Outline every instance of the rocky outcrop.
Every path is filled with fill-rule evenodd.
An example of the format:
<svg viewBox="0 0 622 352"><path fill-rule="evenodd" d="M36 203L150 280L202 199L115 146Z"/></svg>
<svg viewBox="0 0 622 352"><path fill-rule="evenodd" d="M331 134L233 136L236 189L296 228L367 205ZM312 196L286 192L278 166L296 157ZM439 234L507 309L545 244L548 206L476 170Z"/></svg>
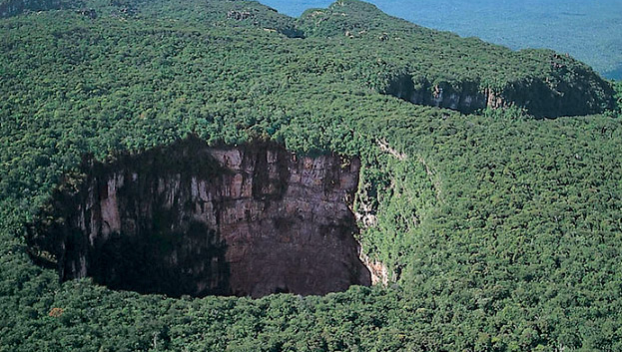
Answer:
<svg viewBox="0 0 622 352"><path fill-rule="evenodd" d="M86 277L112 288L149 293L154 292L177 296L183 295L202 296L213 294L257 297L277 292L289 292L306 295L346 290L350 285L371 285L371 274L359 258L359 246L353 235L359 230L349 204L357 187L360 164L357 159L348 160L336 155L300 157L274 144L256 144L230 148L210 148L202 141L191 138L167 148L156 149L136 156L123 156L113 163L101 164L88 159L83 166L84 179L74 188L67 181L55 194L51 210L33 226L30 242L32 247L54 253L62 280Z"/></svg>
<svg viewBox="0 0 622 352"><path fill-rule="evenodd" d="M0 18L5 18L17 15L27 11L42 11L61 8L61 0L8 0L0 2Z"/></svg>
<svg viewBox="0 0 622 352"><path fill-rule="evenodd" d="M401 74L390 80L388 84L381 92L407 101L418 105L433 106L455 110L465 113L472 113L478 110L486 108L498 109L515 106L523 109L532 115L542 118L553 118L563 116L579 116L600 113L613 107L613 91L611 86L597 76L594 72L577 70L571 74L565 74L563 78L556 78L553 74L549 79L529 78L507 84L503 89L497 90L482 87L480 83L470 81L449 83L445 82L433 84L425 79L414 79L411 75ZM563 71L565 67L556 68Z"/></svg>
<svg viewBox="0 0 622 352"><path fill-rule="evenodd" d="M95 9L79 9L75 11L77 12L76 13L81 15L92 19L96 19L97 17L97 13Z"/></svg>
<svg viewBox="0 0 622 352"><path fill-rule="evenodd" d="M255 17L253 16L255 15L247 11L243 11L231 10L227 12L227 18L232 19L239 21L240 21Z"/></svg>
<svg viewBox="0 0 622 352"><path fill-rule="evenodd" d="M416 84L411 75L401 74L390 81L386 88L382 89L382 93L394 96L403 100L419 105L441 107L468 113L484 108L488 105L488 95L478 92L479 84L471 82L467 83L462 83L459 88L455 88L448 84L433 85L426 80L419 80Z"/></svg>

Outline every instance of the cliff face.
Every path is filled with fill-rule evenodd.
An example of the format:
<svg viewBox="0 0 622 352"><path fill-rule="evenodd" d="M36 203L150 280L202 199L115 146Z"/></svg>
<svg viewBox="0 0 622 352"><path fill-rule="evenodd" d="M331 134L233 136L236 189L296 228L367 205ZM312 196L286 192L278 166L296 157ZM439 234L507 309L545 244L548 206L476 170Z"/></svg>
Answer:
<svg viewBox="0 0 622 352"><path fill-rule="evenodd" d="M486 95L478 92L478 83L463 83L460 88L454 88L449 85L439 85L433 86L426 80L416 83L410 75L402 74L391 80L383 92L414 104L421 105L441 107L468 113L484 108L488 105L488 99Z"/></svg>
<svg viewBox="0 0 622 352"><path fill-rule="evenodd" d="M233 148L215 149L198 140L190 139L168 148L150 151L138 156L120 158L109 166L89 161L85 165L86 178L71 192L67 187L58 191L54 198L54 222L36 224L36 234L31 237L32 245L55 254L62 280L91 276L94 281L112 288L149 293L154 292L177 296L185 294L199 296L213 294L257 297L277 292L289 292L306 295L342 291L354 284L371 285L370 273L358 257L359 246L353 236L358 230L348 203L356 190L360 165L358 160L345 160L335 155L299 157L274 144L257 144Z"/></svg>
<svg viewBox="0 0 622 352"><path fill-rule="evenodd" d="M426 80L414 80L411 76L403 74L390 81L383 93L408 101L414 104L440 107L459 111L465 113L471 113L477 110L487 108L497 109L514 106L522 108L534 116L552 118L563 116L577 116L600 113L607 109L613 108L614 104L612 99L613 93L612 87L591 71L578 69L574 72L565 72L561 67L560 71L545 80L538 78L531 78L509 83L502 89L498 91L487 88L482 88L479 82L461 82L452 84L446 83L432 84Z"/></svg>

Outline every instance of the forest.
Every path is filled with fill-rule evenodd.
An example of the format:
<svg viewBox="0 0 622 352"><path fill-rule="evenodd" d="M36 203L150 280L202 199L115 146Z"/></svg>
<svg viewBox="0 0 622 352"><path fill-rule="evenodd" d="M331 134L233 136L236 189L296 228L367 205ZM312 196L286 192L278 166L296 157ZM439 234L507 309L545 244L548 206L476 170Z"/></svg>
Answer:
<svg viewBox="0 0 622 352"><path fill-rule="evenodd" d="M616 0L601 0L589 3L581 0L528 0L520 2L509 1L479 0L467 2L459 0L421 0L414 2L407 0L371 0L371 2L388 14L434 29L453 32L466 37L478 37L486 41L515 49L528 48L548 48L563 53L568 53L578 59L587 63L606 78L615 79L622 79L622 42L618 34L622 29L620 14L622 10L622 3ZM329 6L331 0L309 0L301 1L265 0L261 2L295 18L310 7L317 8Z"/></svg>
<svg viewBox="0 0 622 352"><path fill-rule="evenodd" d="M2 0L0 26L0 243L0 351L622 351L622 212L622 83L604 80L584 63L550 50L513 50L474 39L428 29L386 15L372 5L356 0L339 0L327 9L310 10L296 20L252 1L84 0L79 2ZM246 297L173 297L107 289L88 278L60 282L57 270L36 264L27 243L27 229L43 212L58 185L79 181L80 165L86 154L102 162L172 144L190 135L213 145L240 145L250 141L274 141L301 155L337 154L360 158L362 167L354 209L377 219L358 234L364 254L387 265L390 282L321 296L276 294L257 299ZM481 106L464 104L483 98Z"/></svg>

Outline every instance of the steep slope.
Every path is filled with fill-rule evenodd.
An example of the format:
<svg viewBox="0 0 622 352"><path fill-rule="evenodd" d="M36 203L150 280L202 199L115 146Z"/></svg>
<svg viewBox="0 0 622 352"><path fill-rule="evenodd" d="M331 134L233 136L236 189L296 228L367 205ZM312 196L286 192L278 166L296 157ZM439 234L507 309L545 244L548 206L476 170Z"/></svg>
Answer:
<svg viewBox="0 0 622 352"><path fill-rule="evenodd" d="M600 78L590 67L567 56L563 56L547 50L524 50L515 52L503 47L485 43L475 38L461 38L452 33L430 30L384 14L373 5L354 0L339 0L327 9L308 10L301 16L299 27L309 36L329 38L350 38L353 47L358 47L370 56L377 58L377 65L383 69L368 78L379 91L418 104L443 107L466 112L487 108L519 107L538 117L552 117L598 113L613 106L611 86Z"/></svg>
<svg viewBox="0 0 622 352"><path fill-rule="evenodd" d="M358 257L360 248L353 236L358 234L355 217L350 208L358 183L360 164L358 159L347 160L336 155L300 157L275 144L257 143L231 148L209 148L206 143L191 137L166 148L160 148L133 156L119 156L116 162L104 165L86 159L82 170L87 176L81 180L68 179L59 187L49 208L31 228L29 242L33 253L46 253L35 256L36 260L46 260L50 254L62 280L90 277L97 283L113 289L133 290L142 293L161 293L176 297L182 296L230 295L259 297L274 293L313 294L317 295L346 290L351 285L371 285L371 274Z"/></svg>

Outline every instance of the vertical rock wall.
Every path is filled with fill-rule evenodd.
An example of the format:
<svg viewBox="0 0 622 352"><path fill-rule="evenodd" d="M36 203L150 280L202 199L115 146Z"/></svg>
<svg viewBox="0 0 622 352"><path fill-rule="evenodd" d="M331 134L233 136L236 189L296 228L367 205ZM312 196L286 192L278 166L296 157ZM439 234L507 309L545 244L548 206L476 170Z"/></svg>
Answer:
<svg viewBox="0 0 622 352"><path fill-rule="evenodd" d="M290 292L300 294L320 294L345 290L352 284L371 285L371 274L358 257L359 246L353 235L358 231L349 203L358 186L359 160L346 160L336 155L299 157L274 144L255 144L232 148L215 149L196 139L188 139L168 148L157 149L140 155L123 157L108 165L90 162L85 165L86 177L74 191L60 190L54 198L55 221L48 224L40 223L32 242L56 255L62 280L90 276L97 282L111 288L160 293L176 296L185 294L199 296L213 294L257 297L277 292Z"/></svg>
<svg viewBox="0 0 622 352"><path fill-rule="evenodd" d="M472 113L478 110L488 108L496 109L514 106L525 110L530 114L540 118L554 118L562 116L578 116L599 113L614 107L613 90L610 84L604 81L592 71L578 69L573 75L559 73L563 78L553 76L545 80L533 78L507 84L503 89L497 91L487 88L482 88L479 82L463 82L431 84L427 79L420 79L414 80L412 76L404 74L399 75L389 82L381 92L418 105L433 106L455 110L465 113Z"/></svg>

